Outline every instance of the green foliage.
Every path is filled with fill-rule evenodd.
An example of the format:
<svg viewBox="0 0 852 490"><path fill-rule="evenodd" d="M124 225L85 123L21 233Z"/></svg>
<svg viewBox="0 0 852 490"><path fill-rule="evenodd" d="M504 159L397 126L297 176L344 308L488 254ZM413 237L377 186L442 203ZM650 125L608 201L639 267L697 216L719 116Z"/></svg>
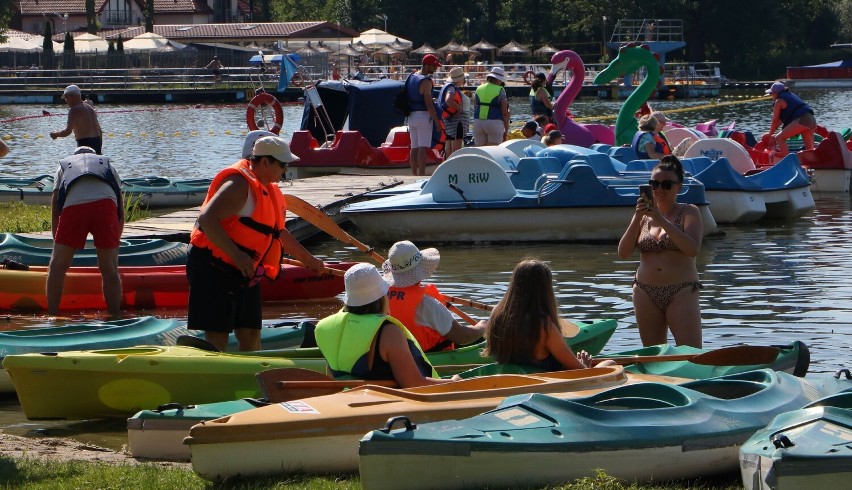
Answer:
<svg viewBox="0 0 852 490"><path fill-rule="evenodd" d="M40 205L29 205L19 201L15 202L10 202L0 203L0 232L7 233L24 233L46 231L51 230L51 215L50 206Z"/></svg>
<svg viewBox="0 0 852 490"><path fill-rule="evenodd" d="M85 4L87 25L87 32L91 34L97 34L100 26L97 17L95 5L95 0L85 0Z"/></svg>
<svg viewBox="0 0 852 490"><path fill-rule="evenodd" d="M145 6L143 14L145 21L145 32L153 32L154 18L155 13L154 4L154 0L145 0Z"/></svg>
<svg viewBox="0 0 852 490"><path fill-rule="evenodd" d="M116 51L119 53L123 53L124 51L123 39L121 34L119 34L117 41Z"/></svg>
<svg viewBox="0 0 852 490"><path fill-rule="evenodd" d="M54 52L52 37L53 33L52 28L52 22L45 22L45 27L43 35L43 53L52 55Z"/></svg>
<svg viewBox="0 0 852 490"><path fill-rule="evenodd" d="M65 53L69 53L69 52L73 54L75 50L73 37L72 37L70 33L66 32L65 34L64 43L64 51Z"/></svg>

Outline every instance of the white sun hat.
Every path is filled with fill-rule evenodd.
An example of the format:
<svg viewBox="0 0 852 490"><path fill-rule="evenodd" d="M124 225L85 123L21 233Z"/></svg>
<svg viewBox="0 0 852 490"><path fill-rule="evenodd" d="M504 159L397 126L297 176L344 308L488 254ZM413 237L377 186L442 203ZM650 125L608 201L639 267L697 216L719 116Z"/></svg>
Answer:
<svg viewBox="0 0 852 490"><path fill-rule="evenodd" d="M401 241L394 244L390 249L388 258L384 263L382 267L384 279L392 286L399 287L408 287L428 278L433 274L439 265L440 255L437 249L431 248L420 250L410 241Z"/></svg>
<svg viewBox="0 0 852 490"><path fill-rule="evenodd" d="M343 301L345 305L354 307L363 306L374 302L387 294L389 288L388 284L379 273L374 265L366 263L358 263L348 269L344 276L345 292Z"/></svg>

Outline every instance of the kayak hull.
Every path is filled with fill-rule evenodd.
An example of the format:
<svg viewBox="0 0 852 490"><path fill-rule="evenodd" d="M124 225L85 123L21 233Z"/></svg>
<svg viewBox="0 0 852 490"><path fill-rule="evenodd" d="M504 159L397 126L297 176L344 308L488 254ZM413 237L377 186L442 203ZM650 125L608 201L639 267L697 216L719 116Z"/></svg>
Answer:
<svg viewBox="0 0 852 490"><path fill-rule="evenodd" d="M172 307L186 307L189 291L185 265L170 266L119 267L123 290L122 309L150 309ZM343 292L343 278L329 273L318 275L304 267L282 264L281 273L276 280L262 282L262 296L264 301L300 301L331 298ZM45 291L47 271L45 267L32 267L26 271L0 269L0 309L29 312L46 310L47 305ZM63 311L76 311L90 309L106 309L101 276L97 267L81 267L70 269L66 276L64 292L58 308ZM346 270L352 263L328 264L330 268Z"/></svg>
<svg viewBox="0 0 852 490"><path fill-rule="evenodd" d="M787 490L807 488L845 488L852 479L852 399L852 392L844 392L820 400L804 408L777 416L769 425L758 431L742 445L739 456L740 470L744 487L748 490Z"/></svg>
<svg viewBox="0 0 852 490"><path fill-rule="evenodd" d="M133 239L121 239L119 249L119 266L148 266L179 265L187 263L188 244L168 241L157 239ZM54 243L51 238L33 237L3 232L0 236L0 260L8 259L32 266L48 266ZM83 266L92 267L97 265L97 257L95 248L92 240L87 240L83 249L78 249L74 255L72 266L79 267Z"/></svg>
<svg viewBox="0 0 852 490"><path fill-rule="evenodd" d="M468 419L411 425L395 430L375 430L362 438L359 449L359 467L362 487L369 490L391 488L434 488L436 482L427 472L441 467L441 488L473 488L551 485L593 475L594 469L602 469L610 476L631 481L658 481L702 477L731 471L736 468L738 449L754 431L763 426L775 415L806 404L824 395L852 387L852 382L827 378L810 380L768 370L759 370L673 386L656 383L615 387L585 398L561 400L542 394L523 395L508 398L496 409Z"/></svg>

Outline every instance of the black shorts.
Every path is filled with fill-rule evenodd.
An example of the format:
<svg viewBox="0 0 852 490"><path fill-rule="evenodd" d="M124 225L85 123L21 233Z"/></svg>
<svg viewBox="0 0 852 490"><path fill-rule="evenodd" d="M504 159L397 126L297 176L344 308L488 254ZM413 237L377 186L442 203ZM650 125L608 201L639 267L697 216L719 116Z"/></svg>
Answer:
<svg viewBox="0 0 852 490"><path fill-rule="evenodd" d="M94 137L84 138L76 140L77 146L86 146L91 148L95 150L96 154L102 155L102 137Z"/></svg>
<svg viewBox="0 0 852 490"><path fill-rule="evenodd" d="M188 319L187 329L217 332L230 332L237 328L260 329L262 325L261 294L260 283L247 288L245 278L237 269L214 257L210 251L204 248L190 247L187 262L186 272L189 284Z"/></svg>

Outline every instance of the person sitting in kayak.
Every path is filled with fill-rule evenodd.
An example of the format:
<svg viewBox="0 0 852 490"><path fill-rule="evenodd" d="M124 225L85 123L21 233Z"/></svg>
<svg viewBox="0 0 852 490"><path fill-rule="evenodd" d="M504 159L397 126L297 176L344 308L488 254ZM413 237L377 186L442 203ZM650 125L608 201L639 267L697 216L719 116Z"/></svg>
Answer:
<svg viewBox="0 0 852 490"><path fill-rule="evenodd" d="M585 350L575 354L567 344L560 329L557 302L553 288L553 280L550 268L540 260L529 258L518 263L512 273L506 293L492 311L486 328L486 346L482 355L492 357L500 364L515 364L537 368L546 371L589 368L595 363ZM605 361L597 365L611 365L613 361Z"/></svg>
<svg viewBox="0 0 852 490"><path fill-rule="evenodd" d="M378 380L395 380L402 388L447 382L439 377L414 337L400 321L388 314L388 284L372 264L360 263L350 268L344 275L345 296L343 300L344 306L339 312L319 321L314 334L317 345L328 363L335 377L346 376Z"/></svg>
<svg viewBox="0 0 852 490"><path fill-rule="evenodd" d="M388 258L382 266L382 275L390 286L388 297L390 314L401 321L416 339L425 352L453 349L454 344L465 345L481 339L485 331L484 321L472 326L460 324L445 306L446 301L435 285L421 283L434 273L440 261L440 255L437 249L431 248L420 250L411 241L401 241L394 244L389 251Z"/></svg>

